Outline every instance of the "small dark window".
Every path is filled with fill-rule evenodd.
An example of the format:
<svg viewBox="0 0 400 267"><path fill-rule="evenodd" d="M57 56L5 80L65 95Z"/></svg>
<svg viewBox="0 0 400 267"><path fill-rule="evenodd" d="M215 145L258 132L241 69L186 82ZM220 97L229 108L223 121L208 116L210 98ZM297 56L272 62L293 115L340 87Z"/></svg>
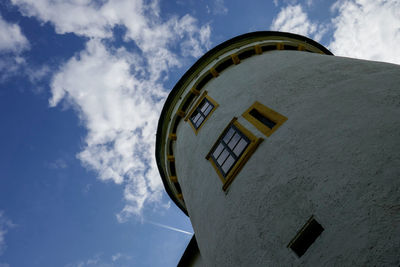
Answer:
<svg viewBox="0 0 400 267"><path fill-rule="evenodd" d="M170 172L171 176L176 176L176 174L175 163L173 162L171 162L169 163L170 167Z"/></svg>
<svg viewBox="0 0 400 267"><path fill-rule="evenodd" d="M262 46L261 48L263 52L269 51L276 50L276 45L265 45L267 46Z"/></svg>
<svg viewBox="0 0 400 267"><path fill-rule="evenodd" d="M187 109L195 97L195 94L190 94L186 100L185 101L182 107L181 108L182 111L186 112Z"/></svg>
<svg viewBox="0 0 400 267"><path fill-rule="evenodd" d="M324 230L324 228L312 217L303 227L296 236L289 244L288 247L289 247L296 253L298 257L301 257L314 242L317 238Z"/></svg>
<svg viewBox="0 0 400 267"><path fill-rule="evenodd" d="M190 120L192 124L196 130L199 128L206 118L210 113L214 107L214 105L206 98L204 98L190 117Z"/></svg>
<svg viewBox="0 0 400 267"><path fill-rule="evenodd" d="M169 155L173 155L173 140L169 140L169 145L168 146L169 150L167 151L169 151Z"/></svg>
<svg viewBox="0 0 400 267"><path fill-rule="evenodd" d="M249 114L258 120L266 126L271 129L277 124L262 114L256 109L251 109L253 110L250 110Z"/></svg>
<svg viewBox="0 0 400 267"><path fill-rule="evenodd" d="M181 188L179 184L180 183L174 183L174 185L178 193L181 194L182 192Z"/></svg>
<svg viewBox="0 0 400 267"><path fill-rule="evenodd" d="M197 84L196 88L197 90L201 90L205 85L208 82L213 78L215 77L210 73L208 74Z"/></svg>
<svg viewBox="0 0 400 267"><path fill-rule="evenodd" d="M249 50L247 50L243 52L241 52L238 56L240 60L243 60L252 56L255 55L255 50L253 49Z"/></svg>
<svg viewBox="0 0 400 267"><path fill-rule="evenodd" d="M233 65L233 62L231 58L230 58L226 60L220 64L215 68L218 73L220 73L227 68L232 65Z"/></svg>
<svg viewBox="0 0 400 267"><path fill-rule="evenodd" d="M181 119L181 118L180 116L176 116L175 119L172 130L172 133L176 133L178 125Z"/></svg>
<svg viewBox="0 0 400 267"><path fill-rule="evenodd" d="M211 153L211 157L223 176L226 177L229 172L238 160L250 143L250 140L233 125L231 125L225 132L222 136L214 150Z"/></svg>
<svg viewBox="0 0 400 267"><path fill-rule="evenodd" d="M259 130L263 133L268 137L280 127L287 119L286 117L256 101L256 102L243 113L243 117L255 126Z"/></svg>

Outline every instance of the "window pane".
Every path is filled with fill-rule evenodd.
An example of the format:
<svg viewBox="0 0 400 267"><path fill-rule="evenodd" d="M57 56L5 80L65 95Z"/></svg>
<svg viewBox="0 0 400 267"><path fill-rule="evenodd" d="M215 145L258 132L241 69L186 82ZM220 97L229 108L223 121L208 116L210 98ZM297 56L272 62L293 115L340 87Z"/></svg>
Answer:
<svg viewBox="0 0 400 267"><path fill-rule="evenodd" d="M208 108L209 104L207 101L202 101L205 103L203 104L202 105L200 109L203 114L207 108Z"/></svg>
<svg viewBox="0 0 400 267"><path fill-rule="evenodd" d="M247 146L248 144L248 142L244 139L242 138L236 146L234 150L232 151L234 152L236 156L240 156L241 154Z"/></svg>
<svg viewBox="0 0 400 267"><path fill-rule="evenodd" d="M209 114L213 107L212 105L208 105L208 108L204 111L204 115L207 116Z"/></svg>
<svg viewBox="0 0 400 267"><path fill-rule="evenodd" d="M216 160L222 151L224 147L222 144L219 144L217 148L215 150L213 154L213 156Z"/></svg>
<svg viewBox="0 0 400 267"><path fill-rule="evenodd" d="M234 163L235 161L233 157L231 156L228 157L228 158L221 167L224 173L227 174L227 173L230 169Z"/></svg>
<svg viewBox="0 0 400 267"><path fill-rule="evenodd" d="M229 156L229 153L227 149L224 149L217 160L218 165L220 166L224 163L225 159Z"/></svg>
<svg viewBox="0 0 400 267"><path fill-rule="evenodd" d="M204 120L204 117L203 116L199 116L201 117L197 120L196 124L196 128L198 128Z"/></svg>
<svg viewBox="0 0 400 267"><path fill-rule="evenodd" d="M191 116L192 123L193 122L195 124L200 116L200 113L196 112Z"/></svg>
<svg viewBox="0 0 400 267"><path fill-rule="evenodd" d="M228 147L233 150L233 149L238 142L240 138L240 135L237 133L236 132L234 136L233 136L228 144Z"/></svg>
<svg viewBox="0 0 400 267"><path fill-rule="evenodd" d="M225 136L223 140L225 143L228 143L232 136L235 132L235 130L231 127Z"/></svg>
<svg viewBox="0 0 400 267"><path fill-rule="evenodd" d="M271 120L267 117L262 114L256 109L252 109L249 113L251 115L262 123L269 128L272 129L276 124L275 122Z"/></svg>

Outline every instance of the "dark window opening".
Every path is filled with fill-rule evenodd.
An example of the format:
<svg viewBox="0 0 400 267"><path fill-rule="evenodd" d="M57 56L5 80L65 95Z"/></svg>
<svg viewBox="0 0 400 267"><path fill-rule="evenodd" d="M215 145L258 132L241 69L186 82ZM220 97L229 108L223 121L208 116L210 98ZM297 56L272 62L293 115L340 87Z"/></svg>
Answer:
<svg viewBox="0 0 400 267"><path fill-rule="evenodd" d="M324 230L324 228L312 217L300 231L293 240L289 243L289 247L296 253L298 257L301 257L314 242L317 238Z"/></svg>
<svg viewBox="0 0 400 267"><path fill-rule="evenodd" d="M169 146L168 144L169 150L169 155L173 155L173 140L169 140Z"/></svg>
<svg viewBox="0 0 400 267"><path fill-rule="evenodd" d="M206 118L210 113L214 107L214 106L211 102L206 99L208 98L204 98L190 117L190 120L195 129L197 130L205 120Z"/></svg>
<svg viewBox="0 0 400 267"><path fill-rule="evenodd" d="M205 85L207 82L211 80L214 76L210 73L208 74L197 84L196 89L200 91Z"/></svg>
<svg viewBox="0 0 400 267"><path fill-rule="evenodd" d="M182 192L181 188L179 184L180 183L174 183L174 185L178 193L181 194Z"/></svg>
<svg viewBox="0 0 400 267"><path fill-rule="evenodd" d="M220 64L215 68L218 73L220 73L227 68L232 65L233 65L233 62L231 58L230 58L226 60Z"/></svg>
<svg viewBox="0 0 400 267"><path fill-rule="evenodd" d="M276 45L265 45L267 46L262 46L261 48L263 52L269 51L276 50Z"/></svg>
<svg viewBox="0 0 400 267"><path fill-rule="evenodd" d="M186 111L190 104L193 100L195 98L195 94L189 94L188 98L185 101L181 108L182 111L186 112Z"/></svg>
<svg viewBox="0 0 400 267"><path fill-rule="evenodd" d="M254 55L255 55L255 50L253 49L249 50L243 52L238 55L239 59L242 60L250 57Z"/></svg>
<svg viewBox="0 0 400 267"><path fill-rule="evenodd" d="M233 125L231 125L222 136L215 148L212 152L211 156L214 162L224 177L226 177L229 172L235 164L246 149L250 143L250 140Z"/></svg>
<svg viewBox="0 0 400 267"><path fill-rule="evenodd" d="M277 124L259 112L257 109L253 108L254 109L250 110L249 114L262 123L266 126L271 129Z"/></svg>
<svg viewBox="0 0 400 267"><path fill-rule="evenodd" d="M174 162L170 162L169 164L170 168L170 172L171 176L176 176L176 171Z"/></svg>
<svg viewBox="0 0 400 267"><path fill-rule="evenodd" d="M176 133L178 125L181 119L181 118L180 116L176 116L174 124L172 129L172 133Z"/></svg>
<svg viewBox="0 0 400 267"><path fill-rule="evenodd" d="M284 48L285 46L285 50L298 50L298 47L297 46L287 45L285 44Z"/></svg>

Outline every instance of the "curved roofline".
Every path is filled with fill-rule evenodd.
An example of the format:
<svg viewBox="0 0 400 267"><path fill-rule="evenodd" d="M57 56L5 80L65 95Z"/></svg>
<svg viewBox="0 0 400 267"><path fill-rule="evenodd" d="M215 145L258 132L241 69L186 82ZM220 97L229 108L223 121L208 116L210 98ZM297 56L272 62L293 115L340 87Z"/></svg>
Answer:
<svg viewBox="0 0 400 267"><path fill-rule="evenodd" d="M307 37L295 34L285 32L269 31L257 31L240 35L230 39L216 46L207 52L194 63L179 80L169 94L165 102L158 122L156 138L156 150L155 148L157 166L159 170L164 186L168 195L183 212L188 215L186 208L181 204L174 194L169 185L167 180L167 176L162 167L162 163L160 158L160 154L162 141L162 132L165 118L175 97L185 82L192 74L192 73L220 51L230 46L231 45L247 39L253 39L272 36L277 37L282 37L295 39L302 42L307 43L317 48L327 55L333 55L329 50L317 42Z"/></svg>

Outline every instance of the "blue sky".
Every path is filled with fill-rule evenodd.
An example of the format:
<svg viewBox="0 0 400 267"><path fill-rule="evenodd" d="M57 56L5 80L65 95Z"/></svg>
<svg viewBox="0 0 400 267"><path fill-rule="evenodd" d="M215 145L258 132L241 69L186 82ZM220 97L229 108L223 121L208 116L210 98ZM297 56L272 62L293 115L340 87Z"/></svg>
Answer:
<svg viewBox="0 0 400 267"><path fill-rule="evenodd" d="M175 1L129 0L4 0L0 4L0 266L175 266L191 237L192 230L189 219L173 204L165 193L154 160L155 133L159 112L168 93L180 77L205 51L234 36L256 30L277 30L293 32L308 36L328 47L335 55L382 61L400 64L400 3L396 0L315 0L231 1L179 0Z"/></svg>

